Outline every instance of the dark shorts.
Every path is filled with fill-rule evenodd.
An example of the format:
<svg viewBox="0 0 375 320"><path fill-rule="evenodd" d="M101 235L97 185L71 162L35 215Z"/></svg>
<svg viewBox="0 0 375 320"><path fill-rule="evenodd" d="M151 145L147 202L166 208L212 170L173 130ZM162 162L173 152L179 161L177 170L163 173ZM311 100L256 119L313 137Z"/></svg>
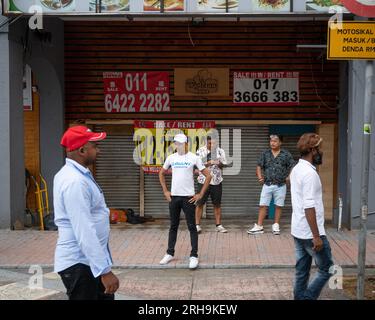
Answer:
<svg viewBox="0 0 375 320"><path fill-rule="evenodd" d="M198 207L203 205L207 202L209 195L211 198L211 200L214 206L219 206L221 205L222 193L222 183L218 184L220 185L209 185L208 189L202 198L197 203ZM203 184L198 183L198 193L202 190Z"/></svg>

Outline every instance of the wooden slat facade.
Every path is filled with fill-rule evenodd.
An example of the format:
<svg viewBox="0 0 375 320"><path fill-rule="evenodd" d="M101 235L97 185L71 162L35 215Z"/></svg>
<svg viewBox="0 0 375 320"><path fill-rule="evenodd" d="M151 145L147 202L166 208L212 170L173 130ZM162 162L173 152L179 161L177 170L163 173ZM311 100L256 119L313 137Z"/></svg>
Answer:
<svg viewBox="0 0 375 320"><path fill-rule="evenodd" d="M97 120L110 119L167 119L260 120L320 120L324 122L336 122L337 118L336 106L339 93L339 63L334 61L327 61L321 51L297 51L297 44L326 44L327 23L323 21L269 21L247 22L209 22L196 26L188 22L164 21L121 22L117 21L66 21L65 26L65 71L66 121L93 119ZM224 67L230 69L230 89L232 94L232 76L234 71L298 71L300 75L300 105L295 107L242 107L232 105L232 96L214 97L174 97L174 67ZM156 70L169 72L171 87L171 111L166 113L105 113L102 73L106 71L138 71Z"/></svg>

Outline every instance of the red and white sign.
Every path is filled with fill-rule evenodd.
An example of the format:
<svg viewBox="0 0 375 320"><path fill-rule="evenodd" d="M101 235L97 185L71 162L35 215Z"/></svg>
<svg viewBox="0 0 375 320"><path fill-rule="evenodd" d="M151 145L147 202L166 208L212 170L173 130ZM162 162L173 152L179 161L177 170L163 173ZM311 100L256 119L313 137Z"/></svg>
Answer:
<svg viewBox="0 0 375 320"><path fill-rule="evenodd" d="M215 128L215 121L200 121L168 120L152 121L134 120L134 129L140 128L159 129L179 129L183 131L190 129L204 129ZM189 134L186 131L185 134Z"/></svg>
<svg viewBox="0 0 375 320"><path fill-rule="evenodd" d="M375 18L375 1L373 0L341 0L341 1L348 10L354 14L358 15L359 16L371 18Z"/></svg>
<svg viewBox="0 0 375 320"><path fill-rule="evenodd" d="M299 105L299 72L234 72L233 77L233 103L246 106L257 106L261 105L265 106L294 105Z"/></svg>
<svg viewBox="0 0 375 320"><path fill-rule="evenodd" d="M170 91L169 76L168 72L105 72L103 74L105 105L106 112L111 113L128 113L151 112L170 112Z"/></svg>

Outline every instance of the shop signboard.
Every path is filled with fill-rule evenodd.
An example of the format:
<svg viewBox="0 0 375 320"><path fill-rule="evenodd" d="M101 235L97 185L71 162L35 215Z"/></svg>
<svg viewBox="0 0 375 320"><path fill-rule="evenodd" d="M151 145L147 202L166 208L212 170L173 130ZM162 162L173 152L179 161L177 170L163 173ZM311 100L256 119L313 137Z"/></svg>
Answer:
<svg viewBox="0 0 375 320"><path fill-rule="evenodd" d="M148 121L138 121L134 121L134 133L135 149L133 157L136 163L142 166L144 172L149 174L158 173L166 158L171 154L175 152L173 145L173 139L176 134L183 133L188 137L188 150L195 154L197 149L204 144L207 132L215 127L215 121L198 121L176 120Z"/></svg>
<svg viewBox="0 0 375 320"><path fill-rule="evenodd" d="M355 10L360 6L362 7L373 8L373 0L269 0L164 0L164 8L162 9L161 0L58 0L4 0L4 14L31 13L35 11L29 12L31 7L35 5L39 6L44 14L72 14L76 15L83 14L91 14L102 13L113 14L133 12L134 13L162 13L175 12L200 13L204 12L215 13L230 13L281 14L290 12L305 13L320 13L325 14L329 12L349 12L344 5Z"/></svg>
<svg viewBox="0 0 375 320"><path fill-rule="evenodd" d="M170 95L169 72L164 72L153 71L151 72L103 72L104 92L104 101L106 113L131 113L148 112L152 113L159 112L170 112Z"/></svg>
<svg viewBox="0 0 375 320"><path fill-rule="evenodd" d="M229 96L229 68L176 68L174 72L174 96Z"/></svg>
<svg viewBox="0 0 375 320"><path fill-rule="evenodd" d="M365 59L370 60L375 59L375 21L346 21L341 23L339 28L336 23L328 23L328 36L327 59L338 60Z"/></svg>
<svg viewBox="0 0 375 320"><path fill-rule="evenodd" d="M283 71L279 72L245 72L235 71L233 74L233 105L254 106L288 106L299 105L299 73Z"/></svg>

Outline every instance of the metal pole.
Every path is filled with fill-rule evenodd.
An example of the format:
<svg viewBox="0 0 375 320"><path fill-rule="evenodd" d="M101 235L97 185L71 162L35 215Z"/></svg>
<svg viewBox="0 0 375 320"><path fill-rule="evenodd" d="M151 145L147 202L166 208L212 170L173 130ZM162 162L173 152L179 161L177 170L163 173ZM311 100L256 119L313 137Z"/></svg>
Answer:
<svg viewBox="0 0 375 320"><path fill-rule="evenodd" d="M363 300L364 298L365 267L366 253L366 242L367 228L366 224L368 212L368 194L369 172L370 143L371 139L371 108L373 92L372 84L374 75L374 70L372 61L366 61L365 78L365 96L364 107L363 150L361 184L361 203L360 226L359 238L358 261L357 295L357 300Z"/></svg>

